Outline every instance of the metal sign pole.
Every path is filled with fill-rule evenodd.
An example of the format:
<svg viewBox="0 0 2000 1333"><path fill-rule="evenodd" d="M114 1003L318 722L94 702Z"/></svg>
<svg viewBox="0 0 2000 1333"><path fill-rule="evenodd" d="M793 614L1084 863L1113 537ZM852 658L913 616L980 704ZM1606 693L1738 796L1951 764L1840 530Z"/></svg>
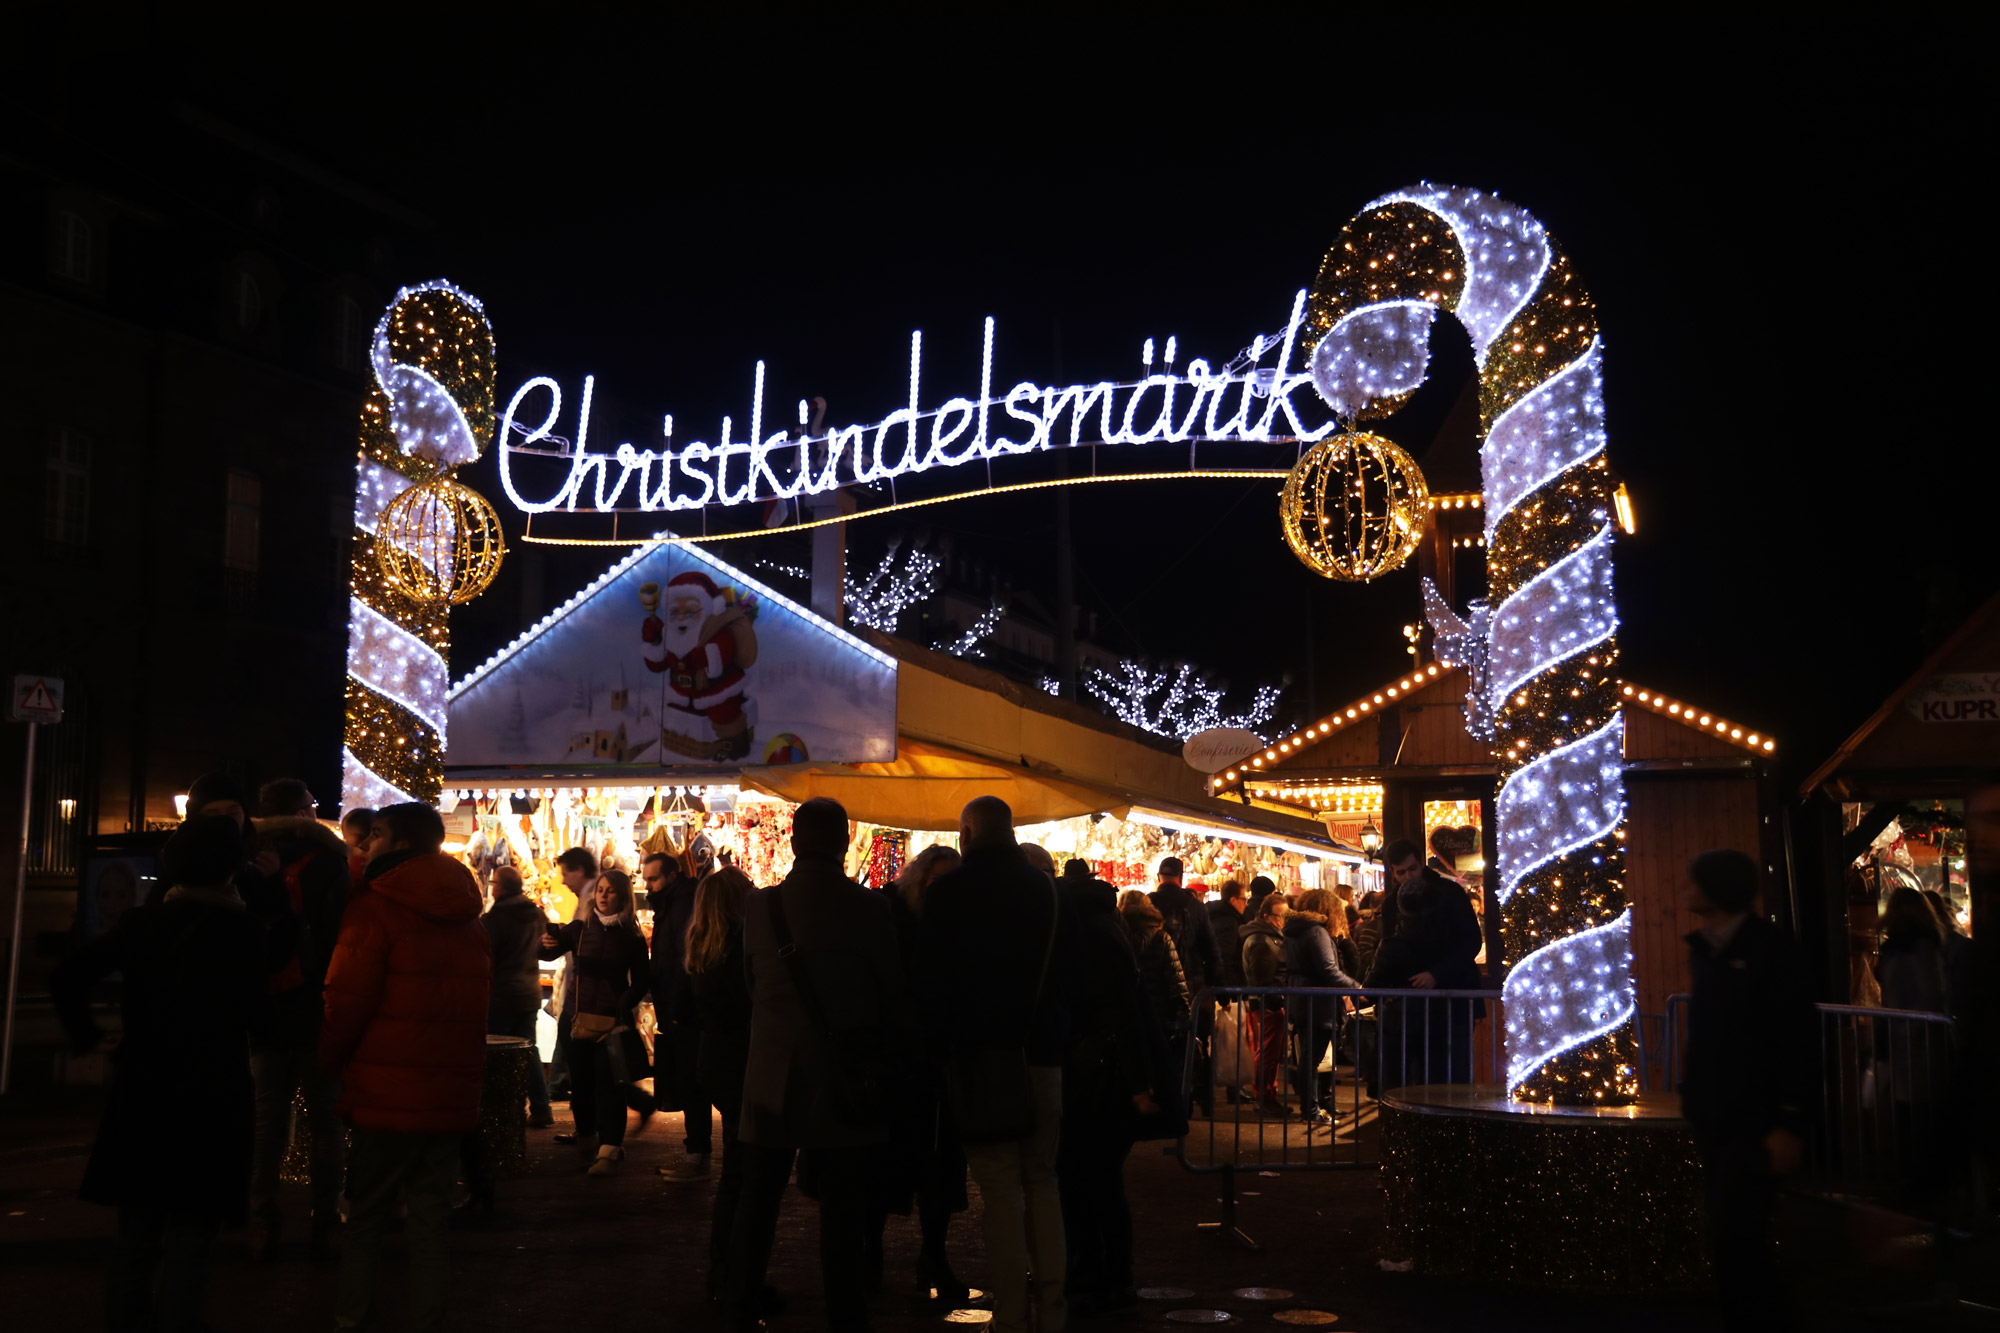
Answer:
<svg viewBox="0 0 2000 1333"><path fill-rule="evenodd" d="M4 1033L0 1038L0 1095L5 1095L9 1086L23 924L35 747L37 724L29 721L27 728L16 881L13 906Z"/></svg>

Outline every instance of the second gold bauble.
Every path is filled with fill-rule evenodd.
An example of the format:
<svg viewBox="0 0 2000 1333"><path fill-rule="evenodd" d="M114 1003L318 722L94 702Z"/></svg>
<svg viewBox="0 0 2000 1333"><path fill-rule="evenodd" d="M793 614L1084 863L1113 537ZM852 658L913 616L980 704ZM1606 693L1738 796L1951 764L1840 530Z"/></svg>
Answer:
<svg viewBox="0 0 2000 1333"><path fill-rule="evenodd" d="M1368 581L1400 567L1418 547L1428 519L1429 490L1419 467L1404 449L1384 437L1364 432L1341 432L1314 445L1288 475L1281 500L1281 516L1286 542L1303 563L1325 577L1354 582Z"/></svg>

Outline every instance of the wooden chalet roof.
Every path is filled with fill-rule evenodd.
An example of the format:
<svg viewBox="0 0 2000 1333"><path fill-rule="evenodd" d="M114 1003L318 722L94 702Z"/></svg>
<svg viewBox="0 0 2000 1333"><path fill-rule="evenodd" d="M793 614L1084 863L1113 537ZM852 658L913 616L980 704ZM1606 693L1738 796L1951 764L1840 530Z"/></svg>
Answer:
<svg viewBox="0 0 2000 1333"><path fill-rule="evenodd" d="M1467 733L1462 712L1467 676L1459 669L1432 662L1352 700L1218 777L1217 790L1236 790L1244 781L1282 785L1288 782L1378 780L1385 775L1487 775L1498 771L1488 746ZM1630 681L1619 686L1626 697L1626 756L1629 765L1669 767L1739 767L1752 755L1773 755L1777 743L1768 733Z"/></svg>
<svg viewBox="0 0 2000 1333"><path fill-rule="evenodd" d="M1802 797L1825 785L1843 800L1866 788L1871 778L1886 779L1893 785L1914 780L1941 780L1989 774L2000 767L2000 721L1926 721L1906 705L1941 676L1962 675L2000 677L2000 594L1991 597L1801 785ZM1989 682L1987 698L1995 691Z"/></svg>

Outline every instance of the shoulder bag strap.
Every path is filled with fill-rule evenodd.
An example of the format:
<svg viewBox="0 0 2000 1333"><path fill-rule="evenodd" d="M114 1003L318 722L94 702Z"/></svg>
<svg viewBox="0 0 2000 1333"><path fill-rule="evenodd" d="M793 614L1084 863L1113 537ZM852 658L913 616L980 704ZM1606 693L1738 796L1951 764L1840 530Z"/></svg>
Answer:
<svg viewBox="0 0 2000 1333"><path fill-rule="evenodd" d="M779 956L785 963L808 1019L818 1036L829 1043L833 1040L833 1033L818 1002L818 998L791 934L782 902L782 884L768 890L773 932L779 947Z"/></svg>
<svg viewBox="0 0 2000 1333"><path fill-rule="evenodd" d="M1051 880L1052 920L1044 956L1031 1002L1028 1019L1030 1027L1039 1003L1052 957L1060 922L1061 905L1053 880Z"/></svg>

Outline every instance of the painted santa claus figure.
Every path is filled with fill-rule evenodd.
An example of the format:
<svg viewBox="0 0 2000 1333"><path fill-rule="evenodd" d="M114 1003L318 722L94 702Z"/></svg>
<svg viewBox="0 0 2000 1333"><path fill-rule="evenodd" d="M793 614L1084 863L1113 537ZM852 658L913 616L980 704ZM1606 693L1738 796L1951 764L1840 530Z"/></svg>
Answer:
<svg viewBox="0 0 2000 1333"><path fill-rule="evenodd" d="M754 704L747 696L749 672L756 659L755 600L719 586L703 572L690 570L673 577L666 585L642 584L638 594L647 613L641 627L642 657L649 669L665 677L665 710L662 721L662 749L706 760L731 760L747 756L754 738Z"/></svg>

